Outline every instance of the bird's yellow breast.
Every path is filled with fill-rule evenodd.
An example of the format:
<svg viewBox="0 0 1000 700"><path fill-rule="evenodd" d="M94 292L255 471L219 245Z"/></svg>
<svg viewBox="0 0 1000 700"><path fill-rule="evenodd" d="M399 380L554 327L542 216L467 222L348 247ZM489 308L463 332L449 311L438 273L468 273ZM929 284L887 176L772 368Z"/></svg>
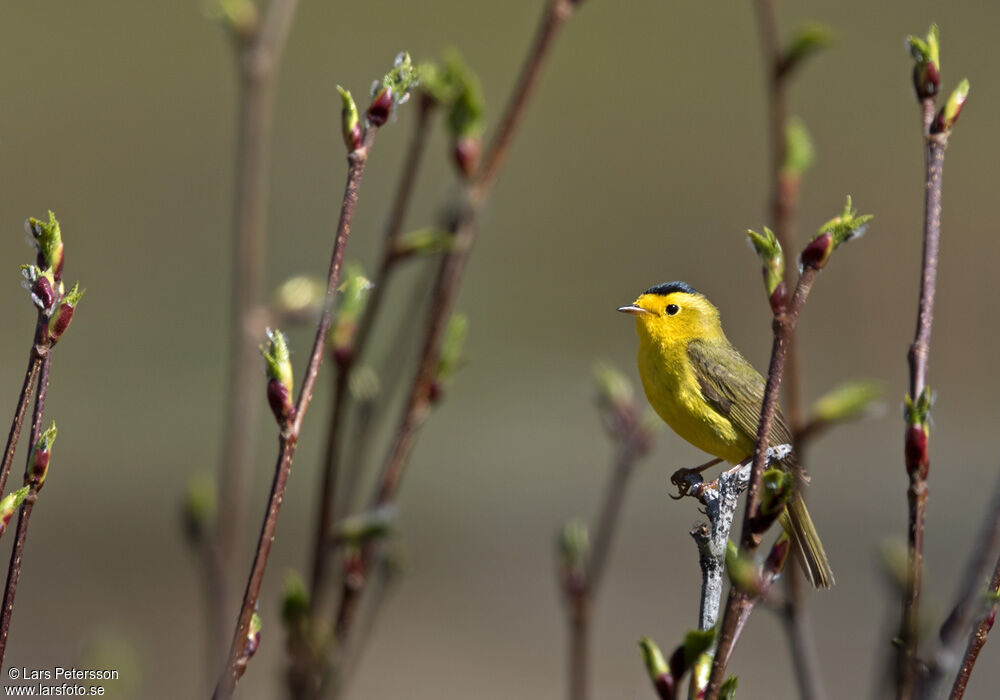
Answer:
<svg viewBox="0 0 1000 700"><path fill-rule="evenodd" d="M653 338L641 331L638 354L638 369L647 399L661 418L681 437L699 449L734 464L743 460L753 449L752 441L741 434L726 417L721 415L705 401L687 353L686 343Z"/></svg>

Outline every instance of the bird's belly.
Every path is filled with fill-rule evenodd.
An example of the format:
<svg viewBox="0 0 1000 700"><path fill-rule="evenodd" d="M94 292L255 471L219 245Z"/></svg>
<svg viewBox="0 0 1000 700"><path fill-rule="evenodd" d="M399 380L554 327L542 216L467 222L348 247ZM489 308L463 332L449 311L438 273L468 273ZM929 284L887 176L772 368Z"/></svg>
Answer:
<svg viewBox="0 0 1000 700"><path fill-rule="evenodd" d="M735 464L746 458L752 452L753 444L736 430L729 420L714 410L704 399L694 378L673 373L662 361L640 359L640 373L647 398L658 414L678 435L696 447L714 456Z"/></svg>

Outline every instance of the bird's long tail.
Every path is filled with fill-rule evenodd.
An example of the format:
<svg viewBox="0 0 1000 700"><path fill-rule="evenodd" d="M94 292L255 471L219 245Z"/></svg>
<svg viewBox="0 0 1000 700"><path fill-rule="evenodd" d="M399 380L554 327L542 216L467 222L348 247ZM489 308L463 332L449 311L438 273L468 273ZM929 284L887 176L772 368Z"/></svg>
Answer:
<svg viewBox="0 0 1000 700"><path fill-rule="evenodd" d="M804 502L797 494L788 504L780 519L781 525L793 540L800 555L798 559L802 563L803 569L814 588L830 588L834 583L834 576L820 539Z"/></svg>

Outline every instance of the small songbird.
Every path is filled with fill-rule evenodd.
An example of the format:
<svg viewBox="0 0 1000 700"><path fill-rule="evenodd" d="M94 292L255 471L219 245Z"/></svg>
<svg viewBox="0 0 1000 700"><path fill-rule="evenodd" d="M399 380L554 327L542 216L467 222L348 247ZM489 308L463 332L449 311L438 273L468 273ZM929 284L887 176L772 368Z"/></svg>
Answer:
<svg viewBox="0 0 1000 700"><path fill-rule="evenodd" d="M630 305L619 307L618 311L634 315L639 338L638 369L647 399L658 414L678 435L705 452L733 464L739 464L753 453L766 381L733 346L723 332L718 309L703 295L683 282L669 282L649 288ZM817 533L802 498L796 494L781 517L782 524L795 543L806 573L815 588L829 588L833 583L833 574ZM793 437L779 409L769 435L769 446L791 444ZM786 470L795 467L794 453L781 464Z"/></svg>

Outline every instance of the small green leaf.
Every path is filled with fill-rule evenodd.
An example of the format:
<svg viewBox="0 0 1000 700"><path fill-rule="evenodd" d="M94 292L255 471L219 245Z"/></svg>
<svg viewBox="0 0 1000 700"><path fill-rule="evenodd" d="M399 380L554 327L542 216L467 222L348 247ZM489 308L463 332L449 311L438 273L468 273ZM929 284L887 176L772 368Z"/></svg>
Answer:
<svg viewBox="0 0 1000 700"><path fill-rule="evenodd" d="M722 700L734 700L736 693L738 682L736 676L729 676L720 688L719 699Z"/></svg>
<svg viewBox="0 0 1000 700"><path fill-rule="evenodd" d="M649 638L644 636L639 641L640 650L644 664L651 680L656 683L659 678L664 675L669 674L669 668L663 656L661 651L655 642Z"/></svg>
<svg viewBox="0 0 1000 700"><path fill-rule="evenodd" d="M560 565L565 573L572 574L582 574L585 570L588 562L590 551L589 532L586 524L578 519L572 519L565 524L558 537L558 548Z"/></svg>
<svg viewBox="0 0 1000 700"><path fill-rule="evenodd" d="M871 410L874 404L882 398L885 389L881 382L873 380L848 380L837 386L822 397L814 404L813 412L816 419L826 422L837 422L856 419L863 416Z"/></svg>
<svg viewBox="0 0 1000 700"><path fill-rule="evenodd" d="M785 157L782 170L786 176L800 178L811 166L814 160L815 152L810 136L803 121L796 117L792 117L787 122L785 135L786 139Z"/></svg>
<svg viewBox="0 0 1000 700"><path fill-rule="evenodd" d="M395 508L388 506L378 508L350 516L340 521L334 528L334 536L337 541L356 546L372 539L385 537L392 532L396 514Z"/></svg>
<svg viewBox="0 0 1000 700"><path fill-rule="evenodd" d="M260 350L266 362L266 373L268 378L277 380L291 392L293 388L293 374L289 351L286 338L281 330L266 329L268 342L261 346Z"/></svg>
<svg viewBox="0 0 1000 700"><path fill-rule="evenodd" d="M310 605L308 592L302 579L297 572L289 570L285 576L282 604L282 618L286 625L296 624L307 617Z"/></svg>
<svg viewBox="0 0 1000 700"><path fill-rule="evenodd" d="M864 234L868 223L875 217L871 215L857 215L857 211L853 209L851 196L847 194L845 207L840 215L823 224L819 229L817 237L821 236L826 233L832 233L834 249L843 243Z"/></svg>
<svg viewBox="0 0 1000 700"><path fill-rule="evenodd" d="M393 250L394 254L400 256L415 254L430 254L450 249L455 237L448 231L436 228L426 228L409 232L400 236L397 240Z"/></svg>
<svg viewBox="0 0 1000 700"><path fill-rule="evenodd" d="M693 666L700 656L709 650L712 646L715 640L716 631L714 627L706 630L691 630L686 633L683 645L683 652L685 667L685 671Z"/></svg>
<svg viewBox="0 0 1000 700"><path fill-rule="evenodd" d="M782 61L783 72L789 72L801 65L804 60L821 50L831 45L835 39L835 33L828 27L818 23L808 23L799 28L794 37L785 50Z"/></svg>
<svg viewBox="0 0 1000 700"><path fill-rule="evenodd" d="M449 321L442 344L437 371L437 380L441 383L448 383L464 362L464 347L468 332L468 317L462 314L453 314Z"/></svg>
<svg viewBox="0 0 1000 700"><path fill-rule="evenodd" d="M325 298L326 286L324 282L318 278L300 275L288 279L277 288L273 296L273 304L276 311L280 313L296 315L319 311Z"/></svg>

